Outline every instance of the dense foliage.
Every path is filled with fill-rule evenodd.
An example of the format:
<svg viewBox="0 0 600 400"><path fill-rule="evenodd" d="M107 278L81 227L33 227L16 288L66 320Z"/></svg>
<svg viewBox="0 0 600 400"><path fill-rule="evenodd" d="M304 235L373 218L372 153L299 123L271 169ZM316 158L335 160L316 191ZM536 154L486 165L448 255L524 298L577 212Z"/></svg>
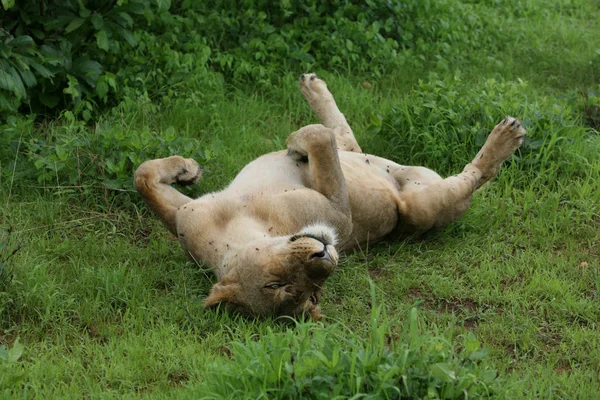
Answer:
<svg viewBox="0 0 600 400"><path fill-rule="evenodd" d="M475 12L474 6L447 1L415 1L394 2L383 0L318 2L314 0L298 1L183 1L157 0L83 1L61 0L48 4L42 0L12 1L4 0L0 27L0 112L13 113L20 109L44 114L71 106L88 121L99 105L147 96L160 99L174 97L179 85L198 90L209 70L220 73L226 80L271 86L284 71L307 71L315 68L360 73L369 76L380 76L402 66L417 68L432 63L447 69L447 58L464 58L459 49L499 48L501 42L495 38L506 29L497 20ZM427 53L436 55L431 60L422 55Z"/></svg>

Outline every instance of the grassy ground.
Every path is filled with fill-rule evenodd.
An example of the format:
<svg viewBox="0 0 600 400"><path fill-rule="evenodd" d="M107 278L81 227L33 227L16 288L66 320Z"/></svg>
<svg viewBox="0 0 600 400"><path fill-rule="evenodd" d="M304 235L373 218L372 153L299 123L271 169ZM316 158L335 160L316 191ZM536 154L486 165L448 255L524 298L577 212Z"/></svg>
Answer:
<svg viewBox="0 0 600 400"><path fill-rule="evenodd" d="M366 151L407 164L422 164L449 174L475 153L478 135L509 114L525 119L531 139L518 156L505 165L497 179L479 191L468 214L442 231L399 242L385 242L346 255L326 285L322 302L328 325L339 321L357 337L367 336L372 322L370 280L388 317L392 336L400 333L412 307L419 309L419 323L424 335L436 332L458 344L470 332L491 352L486 363L498 371L497 389L508 398L596 399L600 390L600 157L600 136L594 128L594 92L600 91L600 32L598 5L594 2L556 2L544 7L525 0L506 22L512 28L503 53L489 53L480 49L468 59L458 58L378 79L322 73ZM4 265L0 279L1 344L12 351L8 361L0 361L0 397L201 398L208 376L231 361L230 344L268 337L269 330L286 333L291 327L270 320L250 321L202 309L201 302L215 280L208 271L186 260L177 243L146 209L134 193L75 188L19 181L18 175L4 174L0 186L0 261ZM192 106L163 107L157 114L140 107L135 115L112 113L101 123L109 129L138 131L148 127L158 134L172 127L182 136L198 139L202 148L212 150L205 158L205 176L195 194L221 189L247 162L266 152L283 148L288 133L315 120L296 88L295 71L284 78L282 87L267 93L253 93L245 87L217 87ZM70 128L60 121L37 129L49 137ZM488 13L500 12L507 2L499 1ZM367 78L373 88L363 87Z"/></svg>

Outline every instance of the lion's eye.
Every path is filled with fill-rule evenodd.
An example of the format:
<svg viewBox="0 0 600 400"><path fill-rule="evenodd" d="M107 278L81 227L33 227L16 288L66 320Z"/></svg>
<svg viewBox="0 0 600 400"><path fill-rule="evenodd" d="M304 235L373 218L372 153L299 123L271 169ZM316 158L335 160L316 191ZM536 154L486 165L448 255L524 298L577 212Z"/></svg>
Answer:
<svg viewBox="0 0 600 400"><path fill-rule="evenodd" d="M277 289L282 287L285 286L284 284L280 283L270 283L265 286L265 288L273 289Z"/></svg>

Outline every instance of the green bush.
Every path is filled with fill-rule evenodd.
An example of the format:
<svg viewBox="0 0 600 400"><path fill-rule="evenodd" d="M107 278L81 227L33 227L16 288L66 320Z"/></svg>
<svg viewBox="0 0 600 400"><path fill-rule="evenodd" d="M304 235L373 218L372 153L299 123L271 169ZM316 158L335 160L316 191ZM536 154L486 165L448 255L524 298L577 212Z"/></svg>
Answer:
<svg viewBox="0 0 600 400"><path fill-rule="evenodd" d="M184 1L181 8L191 18L195 19L197 27L207 39L212 51L210 67L231 79L246 82L258 81L268 85L283 71L293 70L299 73L315 69L320 69L372 76L379 76L397 71L403 66L411 69L433 64L448 69L448 59L468 59L469 55L460 49L469 48L475 50L484 48L495 49L504 45L500 39L506 30L497 18L486 18L490 10L454 1L424 1L414 0L399 2L381 0L320 2L315 0L294 1L284 0L275 1L249 0L234 2L225 0L209 2Z"/></svg>
<svg viewBox="0 0 600 400"><path fill-rule="evenodd" d="M210 50L201 38L189 31L192 20L175 15L169 14L170 0L121 0L116 2L84 0L80 1L61 0L49 3L39 0L26 0L15 6L14 2L3 1L4 10L0 15L0 111L5 114L13 114L20 110L41 114L52 114L52 110L70 109L88 121L99 104L116 105L120 99L134 92L133 99L148 92L156 94L181 81L202 79Z"/></svg>
<svg viewBox="0 0 600 400"><path fill-rule="evenodd" d="M110 89L116 90L115 75L105 68L119 59L120 55L137 45L132 29L135 16L144 15L151 17L151 2L147 0L133 0L114 2L102 2L60 0L49 4L40 0L20 1L17 8L13 2L3 1L4 12L0 16L0 103L0 110L14 112L23 104L28 104L29 111L42 112L46 108L65 107L70 102L76 103L85 97L106 99Z"/></svg>
<svg viewBox="0 0 600 400"><path fill-rule="evenodd" d="M454 61L470 58L460 49L496 49L504 42L496 39L504 33L498 18L485 18L488 9L452 1L407 1L399 3L385 0L319 2L314 0L294 2L288 0L268 1L260 0L199 2L190 0L171 2L167 0L74 1L64 0L48 3L38 0L22 1L18 9L12 1L4 0L0 22L0 112L14 113L20 110L44 115L66 107L88 121L100 105L116 105L122 100L146 96L156 100L170 99L184 87L189 91L202 90L207 81L216 79L210 72L220 73L227 81L266 86L278 84L280 75L292 71L299 73L317 69L325 69L379 77L403 67L414 69L430 63L447 70L450 57Z"/></svg>
<svg viewBox="0 0 600 400"><path fill-rule="evenodd" d="M46 135L38 135L34 129L33 121L15 120L4 126L0 140L0 146L13 155L9 165L3 171L7 180L24 180L35 178L39 184L51 185L65 192L73 192L78 189L89 190L96 188L133 190L133 173L140 164L148 159L164 157L174 154L190 155L206 167L216 155L216 149L204 149L197 138L183 137L172 127L168 127L161 132L157 132L147 127L139 128L131 128L122 124L113 124L108 120L98 123L95 129L89 129L84 122L78 121L72 113L67 110L57 122L46 128Z"/></svg>
<svg viewBox="0 0 600 400"><path fill-rule="evenodd" d="M506 81L499 79L486 79L475 85L463 83L460 74L443 78L434 76L428 81L420 81L417 88L400 101L386 116L376 115L371 118L370 134L383 136L387 155L394 158L403 157L404 162L411 165L434 165L436 170L444 174L454 174L469 162L483 144L492 128L506 116L510 115L522 119L528 132L523 146L511 158L511 162L519 164L524 171L533 167L537 170L545 169L549 182L555 175L551 172L569 174L574 170L584 170L593 154L585 145L589 131L582 125L576 112L568 101L540 96L533 100L528 97L529 89L526 81Z"/></svg>
<svg viewBox="0 0 600 400"><path fill-rule="evenodd" d="M204 385L197 389L204 399L332 399L355 398L390 399L443 399L492 398L498 395L496 373L485 365L486 352L471 333L464 336L461 344L455 348L440 332L420 332L416 308L411 310L403 332L398 335L380 306L374 306L371 316L370 334L362 335L350 332L338 325L325 326L312 323L298 323L295 331L289 330L279 334L269 330L267 336L255 341L251 335L243 342L231 343L232 360L214 364L210 367Z"/></svg>

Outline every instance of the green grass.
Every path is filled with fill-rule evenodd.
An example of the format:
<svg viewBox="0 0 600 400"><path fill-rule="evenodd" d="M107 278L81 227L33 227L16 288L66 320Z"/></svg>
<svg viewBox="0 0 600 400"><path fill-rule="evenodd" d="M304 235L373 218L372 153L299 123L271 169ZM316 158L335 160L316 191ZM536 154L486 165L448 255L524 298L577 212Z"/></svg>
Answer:
<svg viewBox="0 0 600 400"><path fill-rule="evenodd" d="M292 348L307 337L331 342L352 359L357 359L356 349L373 345L373 329L381 325L389 344L381 347L399 352L411 341L410 326L418 325L419 336L428 347L440 337L448 362L455 366L465 361L465 337L490 350L480 367L495 369L499 375L492 386L500 398L595 399L600 391L600 135L584 117L588 104L582 94L600 89L600 19L597 5L594 1L546 2L532 1L453 2L505 29L502 53L482 48L463 57L447 56L446 64L425 63L423 69L404 70L378 79L320 70L366 151L409 164L422 164L445 173L456 171L476 152L480 135L509 113L526 120L530 141L476 197L468 213L445 229L417 238L368 246L345 256L325 287L322 302L326 325L290 325L272 320L248 321L226 313L202 310L202 302L215 280L211 273L187 260L178 245L133 192L94 188L103 182L79 180L69 189L61 172L39 184L23 164L12 170L13 151L0 150L0 320L0 398L198 398L231 382L253 386L243 362L274 350L268 345ZM141 104L110 111L98 125L109 135L163 135L171 126L182 138L194 138L203 152L205 178L191 192L197 195L222 188L245 164L263 153L283 148L288 134L303 125L316 122L298 90L295 79L302 71L290 71L281 79L282 87L265 92L216 83L208 92L165 107ZM31 134L46 138L91 137L99 132L64 118L40 127L23 122L21 152ZM373 313L378 304L386 318ZM366 79L374 86L369 90L362 86ZM478 37L496 37L485 31ZM411 309L418 309L418 324ZM261 366L275 361L265 358ZM183 156L194 156L195 148Z"/></svg>

